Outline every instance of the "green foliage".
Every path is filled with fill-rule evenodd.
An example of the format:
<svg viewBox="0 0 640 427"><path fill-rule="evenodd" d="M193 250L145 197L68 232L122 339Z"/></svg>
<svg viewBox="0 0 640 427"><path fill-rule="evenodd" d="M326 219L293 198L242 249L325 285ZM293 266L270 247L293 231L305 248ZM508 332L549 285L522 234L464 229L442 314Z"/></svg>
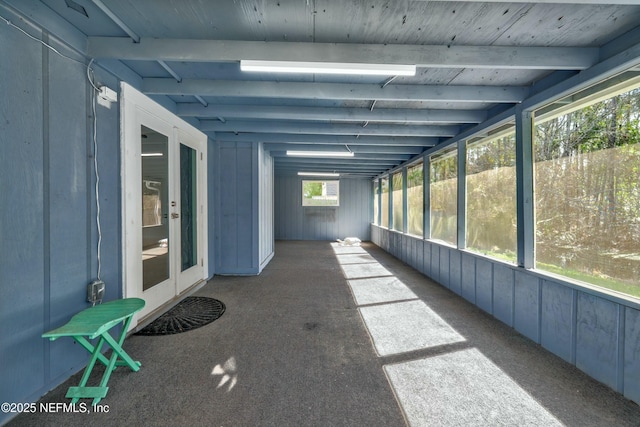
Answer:
<svg viewBox="0 0 640 427"><path fill-rule="evenodd" d="M468 248L484 253L500 253L511 262L515 262L515 251L517 247L516 218L515 132L505 136L468 145L467 151L467 218L466 243Z"/></svg>
<svg viewBox="0 0 640 427"><path fill-rule="evenodd" d="M534 151L535 161L536 225L536 259L539 267L601 286L619 290L637 296L640 289L637 279L640 274L640 186L638 178L640 167L640 90L636 89L536 125Z"/></svg>
<svg viewBox="0 0 640 427"><path fill-rule="evenodd" d="M315 196L322 196L322 182L318 181L303 181L303 193L304 197L309 199Z"/></svg>

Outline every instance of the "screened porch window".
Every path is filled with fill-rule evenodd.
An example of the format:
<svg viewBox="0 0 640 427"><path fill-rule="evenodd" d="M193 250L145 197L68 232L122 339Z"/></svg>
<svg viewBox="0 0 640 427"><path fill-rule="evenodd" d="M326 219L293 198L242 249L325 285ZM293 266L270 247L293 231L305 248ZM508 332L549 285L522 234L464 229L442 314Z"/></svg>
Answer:
<svg viewBox="0 0 640 427"><path fill-rule="evenodd" d="M458 187L457 182L457 150L450 150L438 155L431 156L430 169L430 190L431 238L435 240L440 240L453 245L457 245L457 191Z"/></svg>
<svg viewBox="0 0 640 427"><path fill-rule="evenodd" d="M606 91L594 93L593 89L572 95L564 107L550 108L536 113L534 140L535 177L536 247L536 268L634 296L640 297L639 279L640 271L640 163L640 79L635 77L624 84L613 84Z"/></svg>
<svg viewBox="0 0 640 427"><path fill-rule="evenodd" d="M468 249L513 263L517 262L516 191L516 155L515 130L512 128L497 135L467 144L466 179L466 245Z"/></svg>

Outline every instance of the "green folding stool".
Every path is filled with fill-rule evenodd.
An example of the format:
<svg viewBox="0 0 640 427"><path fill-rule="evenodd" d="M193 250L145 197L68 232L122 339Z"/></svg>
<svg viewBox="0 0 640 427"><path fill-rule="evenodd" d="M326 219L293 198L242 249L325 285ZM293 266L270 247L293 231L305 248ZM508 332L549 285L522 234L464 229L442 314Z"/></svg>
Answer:
<svg viewBox="0 0 640 427"><path fill-rule="evenodd" d="M121 347L134 314L144 307L145 301L139 298L127 298L112 301L86 309L76 314L63 326L43 334L42 338L48 338L52 341L62 337L71 337L90 353L91 357L78 387L69 387L66 397L72 399L72 403L76 403L82 398L93 398L93 406L106 396L108 389L107 384L111 374L118 366L128 366L132 371L136 372L140 369L141 363L132 359ZM99 386L95 387L87 387L86 385L97 360L106 366L106 368ZM108 331L122 322L123 327L118 338L114 339ZM112 353L109 359L100 352L105 341L111 347ZM100 337L95 347L89 340Z"/></svg>

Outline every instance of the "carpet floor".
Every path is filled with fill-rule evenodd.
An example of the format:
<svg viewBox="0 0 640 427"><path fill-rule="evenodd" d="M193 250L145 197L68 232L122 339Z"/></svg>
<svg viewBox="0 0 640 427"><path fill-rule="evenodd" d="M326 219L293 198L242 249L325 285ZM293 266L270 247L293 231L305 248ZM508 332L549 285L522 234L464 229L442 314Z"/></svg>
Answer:
<svg viewBox="0 0 640 427"><path fill-rule="evenodd" d="M121 426L396 426L495 425L640 426L640 407L598 382L370 243L358 248L342 247L330 242L276 242L276 255L259 277L216 277L194 295L224 300L225 314L209 325L180 334L161 336L129 336L123 347L142 367L137 373L119 367L110 378L108 396L99 403L109 412L84 414L64 412L23 414L10 421L9 426L75 426L98 425ZM42 398L39 403L67 403L66 390L79 382L80 372ZM102 371L96 369L88 383L97 383Z"/></svg>

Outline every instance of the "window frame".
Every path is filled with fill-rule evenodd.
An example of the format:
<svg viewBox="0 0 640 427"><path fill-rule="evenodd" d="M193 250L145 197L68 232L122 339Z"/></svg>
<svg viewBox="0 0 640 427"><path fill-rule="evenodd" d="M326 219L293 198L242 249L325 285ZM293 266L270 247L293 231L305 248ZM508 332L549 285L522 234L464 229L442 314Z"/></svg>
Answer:
<svg viewBox="0 0 640 427"><path fill-rule="evenodd" d="M340 179L301 179L301 203L302 207L307 208L311 207L318 208L332 208L340 206ZM321 183L324 189L328 183L336 183L336 196L335 203L327 204L305 204L305 201L309 200L313 200L313 198L305 197L305 183ZM323 193L327 191L323 189ZM331 199L323 199L326 200L333 200ZM329 197L324 195L323 197Z"/></svg>

